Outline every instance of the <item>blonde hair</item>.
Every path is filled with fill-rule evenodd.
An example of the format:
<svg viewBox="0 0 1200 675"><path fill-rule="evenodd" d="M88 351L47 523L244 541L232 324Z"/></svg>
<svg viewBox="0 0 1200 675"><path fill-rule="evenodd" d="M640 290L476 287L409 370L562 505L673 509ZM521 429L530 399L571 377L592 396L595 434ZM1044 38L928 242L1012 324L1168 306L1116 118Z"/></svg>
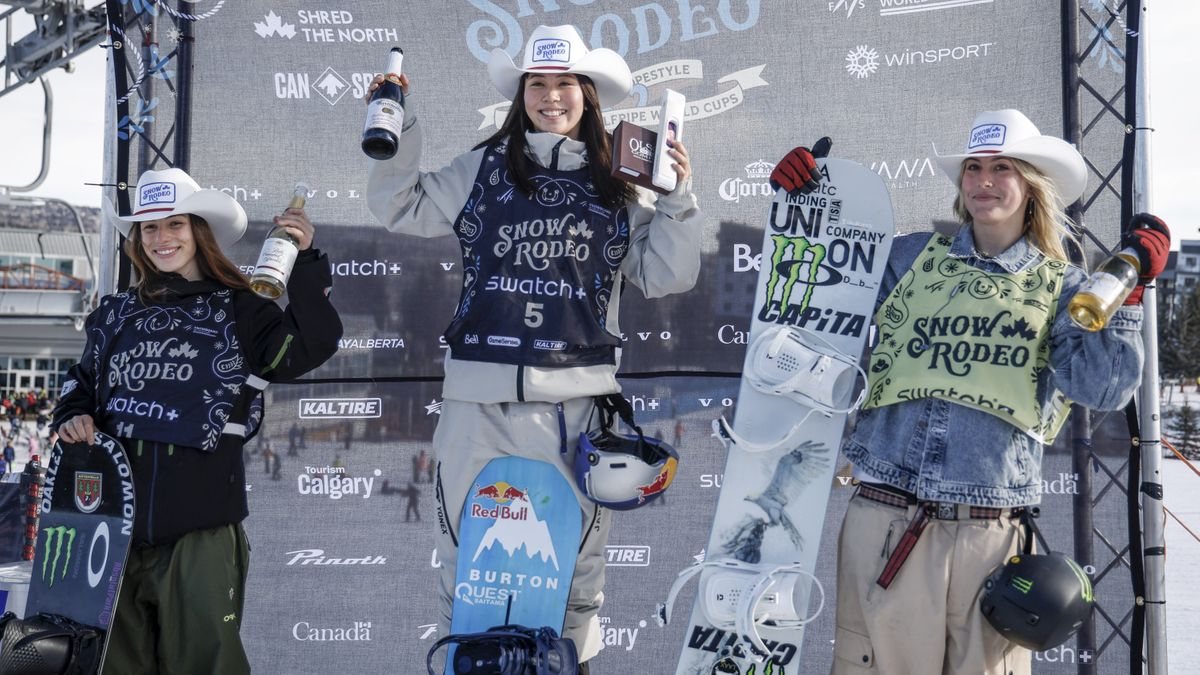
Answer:
<svg viewBox="0 0 1200 675"><path fill-rule="evenodd" d="M1065 242L1070 242L1082 250L1080 243L1074 233L1075 222L1066 214L1066 206L1054 183L1031 163L1014 157L1007 157L1013 164L1021 178L1025 180L1029 190L1029 200L1026 206L1024 221L1025 235L1033 245L1049 258L1070 262ZM959 192L953 204L953 212L961 223L970 222L971 218L964 204L961 190L962 178L966 164L965 160L960 167L958 180Z"/></svg>

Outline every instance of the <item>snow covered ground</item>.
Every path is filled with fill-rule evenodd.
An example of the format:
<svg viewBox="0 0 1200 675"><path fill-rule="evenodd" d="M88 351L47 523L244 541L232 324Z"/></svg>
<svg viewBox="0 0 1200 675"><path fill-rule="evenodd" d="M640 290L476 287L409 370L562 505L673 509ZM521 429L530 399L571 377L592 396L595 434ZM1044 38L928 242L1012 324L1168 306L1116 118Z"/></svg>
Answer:
<svg viewBox="0 0 1200 675"><path fill-rule="evenodd" d="M1200 663L1200 642L1195 639L1200 632L1200 587L1194 573L1200 567L1200 542L1172 517L1168 514L1165 529L1166 550L1168 662L1173 672L1184 672ZM1193 532L1200 536L1200 477L1181 461L1166 458L1163 463L1164 503L1167 509ZM1164 416L1186 402L1194 408L1200 410L1200 394L1194 386L1186 387L1182 393L1177 386L1163 393L1160 399ZM1174 442L1168 421L1164 421L1163 437Z"/></svg>

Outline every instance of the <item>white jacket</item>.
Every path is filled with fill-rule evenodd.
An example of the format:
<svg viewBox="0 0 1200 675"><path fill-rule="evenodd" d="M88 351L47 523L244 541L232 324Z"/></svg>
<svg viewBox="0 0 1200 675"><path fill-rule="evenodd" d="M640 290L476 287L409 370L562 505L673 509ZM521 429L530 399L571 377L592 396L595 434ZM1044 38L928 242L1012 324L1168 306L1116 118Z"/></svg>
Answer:
<svg viewBox="0 0 1200 675"><path fill-rule="evenodd" d="M482 148L459 155L446 167L434 172L420 172L422 136L420 123L415 123L401 135L398 151L390 161L370 161L367 195L368 206L377 219L391 231L425 237L454 235L453 226L468 198L486 149ZM605 325L615 335L620 336L618 317L622 277L641 289L647 299L691 290L699 273L703 218L687 180L670 194L658 196L639 188L637 200L627 204L631 234L630 246L613 289ZM617 349L617 364L561 368L544 368L454 359L447 349L443 396L448 399L485 403L524 401L554 402L621 391L615 376L621 352ZM575 170L587 164L585 144L551 133L526 132L531 158L548 168L552 150L559 142L558 169Z"/></svg>

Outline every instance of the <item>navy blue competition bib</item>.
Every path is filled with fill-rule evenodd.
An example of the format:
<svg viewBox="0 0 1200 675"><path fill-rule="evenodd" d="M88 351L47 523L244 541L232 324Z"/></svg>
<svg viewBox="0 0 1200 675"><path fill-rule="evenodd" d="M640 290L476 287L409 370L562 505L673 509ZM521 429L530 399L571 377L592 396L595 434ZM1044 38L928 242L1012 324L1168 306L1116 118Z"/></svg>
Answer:
<svg viewBox="0 0 1200 675"><path fill-rule="evenodd" d="M158 441L213 451L249 373L236 334L231 291L224 290L190 297L178 303L143 305L132 292L106 297L101 307L102 318L91 335L98 402L103 402L103 428L118 437ZM261 397L252 406L247 432L251 434L261 420Z"/></svg>
<svg viewBox="0 0 1200 675"><path fill-rule="evenodd" d="M540 168L532 178L535 191L528 198L512 184L501 145L487 150L470 196L455 224L463 255L463 290L457 310L445 336L455 359L547 367L567 367L614 363L619 338L607 330L605 324L611 292L629 244L628 214L624 207L614 210L602 205L587 168L568 171Z"/></svg>

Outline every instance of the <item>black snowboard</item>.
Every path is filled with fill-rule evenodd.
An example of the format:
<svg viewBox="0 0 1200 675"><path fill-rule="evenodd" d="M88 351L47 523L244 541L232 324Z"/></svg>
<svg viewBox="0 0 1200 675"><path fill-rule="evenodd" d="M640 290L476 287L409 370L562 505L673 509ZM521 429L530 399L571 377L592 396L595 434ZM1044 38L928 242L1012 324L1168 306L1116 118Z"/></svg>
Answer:
<svg viewBox="0 0 1200 675"><path fill-rule="evenodd" d="M96 432L93 445L56 442L48 461L25 618L43 614L62 616L83 625L107 632L114 614L133 529L135 509L134 490L131 468L121 443L104 433Z"/></svg>

